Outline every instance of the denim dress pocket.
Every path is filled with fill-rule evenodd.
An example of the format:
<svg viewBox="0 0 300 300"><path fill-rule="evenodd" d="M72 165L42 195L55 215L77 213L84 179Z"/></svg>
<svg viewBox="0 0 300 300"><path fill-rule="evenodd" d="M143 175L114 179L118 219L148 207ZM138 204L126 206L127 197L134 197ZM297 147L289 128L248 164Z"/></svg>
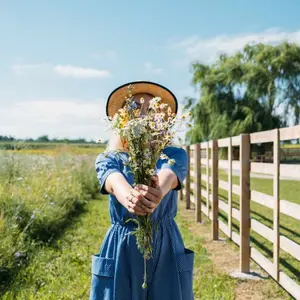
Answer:
<svg viewBox="0 0 300 300"><path fill-rule="evenodd" d="M90 300L113 300L114 298L113 292L114 288L114 283L115 263L115 259L109 258L101 257L99 253L95 255L92 255L92 278L91 285Z"/></svg>
<svg viewBox="0 0 300 300"><path fill-rule="evenodd" d="M192 300L194 299L193 288L193 277L194 257L194 253L192 250L185 248L183 254L179 254L177 257L178 268L181 287L182 297L183 300Z"/></svg>

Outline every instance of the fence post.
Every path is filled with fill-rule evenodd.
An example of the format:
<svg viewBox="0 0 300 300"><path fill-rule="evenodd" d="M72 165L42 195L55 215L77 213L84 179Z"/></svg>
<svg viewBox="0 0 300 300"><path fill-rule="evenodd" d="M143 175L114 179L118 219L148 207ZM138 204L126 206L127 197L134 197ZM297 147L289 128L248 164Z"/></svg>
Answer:
<svg viewBox="0 0 300 300"><path fill-rule="evenodd" d="M183 199L183 189L182 187L179 191L179 200L182 201Z"/></svg>
<svg viewBox="0 0 300 300"><path fill-rule="evenodd" d="M250 138L249 134L241 134L240 137L240 271L245 273L249 272L250 268Z"/></svg>
<svg viewBox="0 0 300 300"><path fill-rule="evenodd" d="M210 212L209 208L210 202L210 184L209 167L209 142L207 142L206 155L206 175L207 179L206 183L207 199L206 203L207 209L207 216L209 220L210 218Z"/></svg>
<svg viewBox="0 0 300 300"><path fill-rule="evenodd" d="M218 210L219 212L218 205L218 144L216 140L213 140L212 143L212 236L213 240L218 240L219 238L219 233Z"/></svg>
<svg viewBox="0 0 300 300"><path fill-rule="evenodd" d="M185 189L186 193L186 209L190 209L190 146L186 146L186 150L188 158L188 167L186 179L186 185Z"/></svg>
<svg viewBox="0 0 300 300"><path fill-rule="evenodd" d="M195 146L194 151L194 157L195 163L194 163L196 170L196 183L195 181L196 187L196 199L195 197L196 205L196 209L195 220L196 222L200 222L202 221L201 218L201 150L200 145L198 142Z"/></svg>
<svg viewBox="0 0 300 300"><path fill-rule="evenodd" d="M228 151L228 164L229 162L228 171L228 224L229 234L229 238L232 239L232 140L230 136L229 140Z"/></svg>
<svg viewBox="0 0 300 300"><path fill-rule="evenodd" d="M275 279L279 282L279 265L280 243L280 200L279 192L280 178L280 133L279 129L274 129L274 133L273 154L274 176L273 181L273 194L274 200L273 223L274 234L273 253L273 258L275 274Z"/></svg>

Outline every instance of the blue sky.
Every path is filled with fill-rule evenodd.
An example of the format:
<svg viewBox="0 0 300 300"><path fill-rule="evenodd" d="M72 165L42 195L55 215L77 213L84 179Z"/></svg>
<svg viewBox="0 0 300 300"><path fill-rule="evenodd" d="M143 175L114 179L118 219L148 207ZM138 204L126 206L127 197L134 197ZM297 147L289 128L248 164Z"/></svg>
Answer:
<svg viewBox="0 0 300 300"><path fill-rule="evenodd" d="M54 1L4 1L0 0L0 134L12 135L16 137L37 137L45 133L52 137L83 137L88 139L107 138L109 134L105 129L102 119L105 115L105 101L110 92L119 85L132 80L153 80L166 86L174 92L181 102L185 96L195 96L195 91L191 84L190 63L196 60L211 64L220 52L233 53L249 42L262 42L275 44L285 40L300 42L300 31L299 18L300 4L299 0L232 1L228 0L202 1L122 1Z"/></svg>

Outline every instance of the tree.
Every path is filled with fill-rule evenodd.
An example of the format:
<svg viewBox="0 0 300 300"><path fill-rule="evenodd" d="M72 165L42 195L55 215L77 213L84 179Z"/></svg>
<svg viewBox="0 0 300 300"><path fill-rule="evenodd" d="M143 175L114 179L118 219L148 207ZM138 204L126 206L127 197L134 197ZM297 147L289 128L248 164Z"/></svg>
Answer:
<svg viewBox="0 0 300 300"><path fill-rule="evenodd" d="M49 142L49 140L48 135L44 135L37 138L38 143L39 142Z"/></svg>
<svg viewBox="0 0 300 300"><path fill-rule="evenodd" d="M195 126L188 132L187 139L191 142L198 142L216 138L220 138L239 134L271 129L287 125L288 123L299 124L300 120L300 47L295 44L286 42L276 46L262 44L246 45L243 50L232 56L221 54L216 63L208 66L197 62L192 65L193 73L193 84L201 89L201 94L199 100L187 99L186 107L191 109ZM284 113L279 116L279 106Z"/></svg>
<svg viewBox="0 0 300 300"><path fill-rule="evenodd" d="M4 136L0 135L0 141L13 141L16 139L14 137L10 136Z"/></svg>

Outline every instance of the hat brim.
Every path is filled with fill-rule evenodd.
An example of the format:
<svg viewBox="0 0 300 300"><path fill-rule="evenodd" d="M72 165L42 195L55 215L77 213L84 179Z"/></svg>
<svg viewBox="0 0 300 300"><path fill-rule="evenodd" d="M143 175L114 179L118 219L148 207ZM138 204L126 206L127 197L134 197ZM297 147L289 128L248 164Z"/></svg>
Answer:
<svg viewBox="0 0 300 300"><path fill-rule="evenodd" d="M106 106L106 113L108 117L113 117L118 110L122 108L125 103L125 100L128 95L128 88L131 84L131 91L133 95L140 93L145 93L153 95L153 97L160 97L162 102L169 105L173 113L177 114L178 107L178 103L176 98L174 94L170 90L163 86L157 83L146 81L133 81L120 86L113 91L111 93L108 98Z"/></svg>

